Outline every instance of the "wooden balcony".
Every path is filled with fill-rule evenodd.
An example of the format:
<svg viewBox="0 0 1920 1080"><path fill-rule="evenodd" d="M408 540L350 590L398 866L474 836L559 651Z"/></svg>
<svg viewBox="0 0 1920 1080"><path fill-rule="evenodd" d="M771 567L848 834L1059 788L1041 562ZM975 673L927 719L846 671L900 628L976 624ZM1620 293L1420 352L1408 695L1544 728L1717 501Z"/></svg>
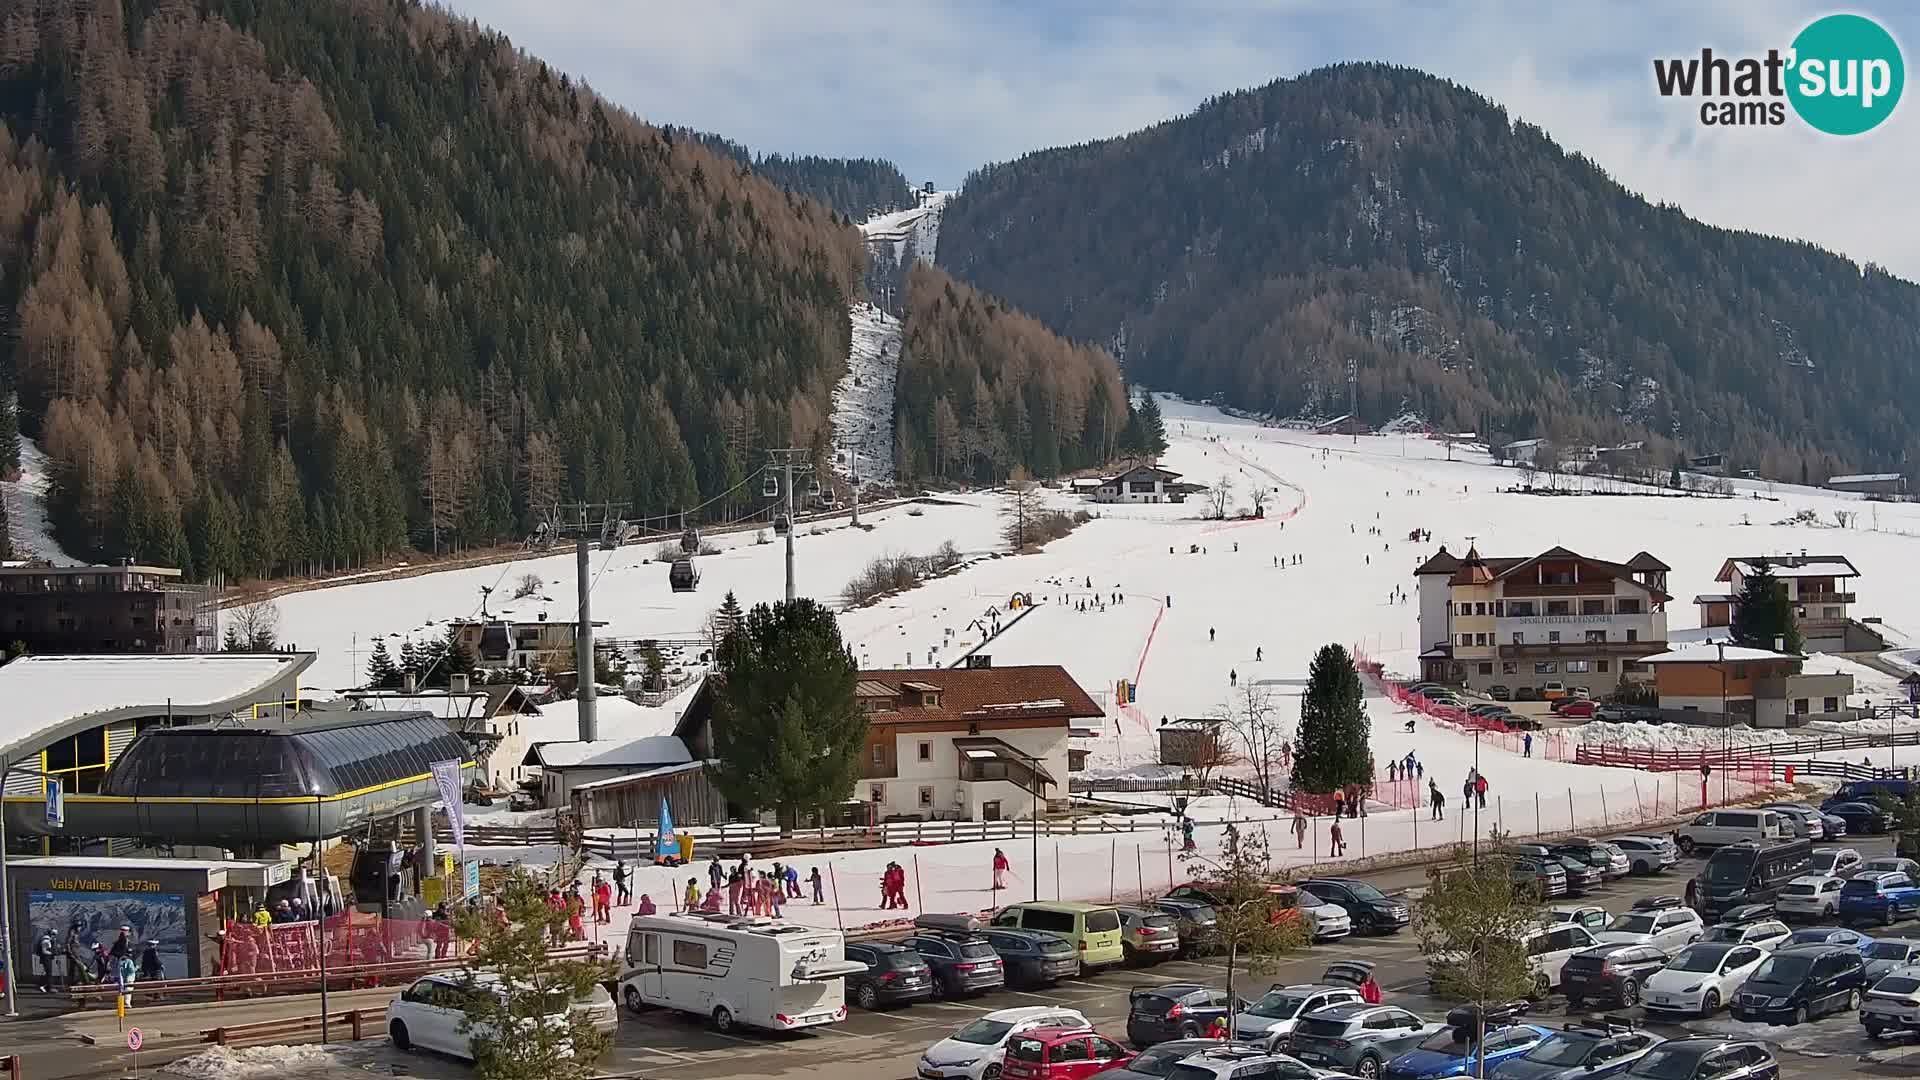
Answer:
<svg viewBox="0 0 1920 1080"><path fill-rule="evenodd" d="M1554 643L1501 644L1497 653L1502 660L1549 659L1565 657L1619 657L1635 658L1657 654L1666 650L1666 642L1634 642L1612 641L1602 642L1565 641Z"/></svg>

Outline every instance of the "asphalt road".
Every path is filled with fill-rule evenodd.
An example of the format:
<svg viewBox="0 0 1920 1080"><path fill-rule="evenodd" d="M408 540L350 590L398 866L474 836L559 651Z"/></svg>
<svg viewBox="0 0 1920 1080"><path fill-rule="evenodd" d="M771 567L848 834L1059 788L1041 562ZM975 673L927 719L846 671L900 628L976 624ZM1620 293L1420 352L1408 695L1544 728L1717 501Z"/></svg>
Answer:
<svg viewBox="0 0 1920 1080"><path fill-rule="evenodd" d="M1164 963L1149 969L1112 971L1038 990L1004 990L960 1002L920 1004L871 1014L854 1008L847 1022L786 1037L714 1033L699 1019L658 1012L623 1015L613 1048L600 1064L613 1077L736 1078L834 1077L849 1080L910 1080L921 1051L956 1028L996 1008L1057 1003L1080 1009L1100 1030L1123 1035L1129 988L1168 981L1196 981L1224 987L1227 969L1216 957ZM1303 950L1257 976L1237 973L1235 990L1253 997L1268 984L1315 981L1327 963L1338 958L1371 959L1388 1000L1428 1017L1443 1014L1450 1003L1429 997L1424 966L1411 931L1384 938L1352 938ZM1881 1066L1862 1064L1859 1054L1886 1046L1868 1041L1853 1014L1836 1015L1795 1029L1736 1024L1723 1014L1711 1020L1647 1026L1663 1034L1742 1032L1763 1038L1778 1049L1784 1076L1796 1080L1842 1075L1902 1075ZM59 1020L0 1028L0 1053L20 1026L32 1028L27 1045L10 1048L27 1056L22 1069L26 1079L127 1076L128 1056L111 1037L114 1021L110 1014L87 1021L108 1031L103 1047L78 1047L58 1032ZM383 1038L366 1040L341 1051L333 1062L301 1062L302 1080L375 1074L451 1080L471 1073L458 1061L393 1051ZM1685 860L1666 875L1617 881L1581 898L1618 912L1640 897L1679 892L1698 862ZM298 1013L302 999L276 999L230 1006L183 1006L180 1023L198 1029L218 1022L211 1015L235 1010L224 1023ZM379 1008L396 991L369 991L335 997L334 1008ZM1388 890L1417 887L1425 878L1416 870L1378 876L1375 883ZM1533 1021L1551 1024L1567 1022L1564 1000L1555 996L1535 1011ZM1849 841L1869 857L1891 850L1885 840ZM145 1057L148 1070L190 1050L180 1047ZM156 1009L134 1020L165 1030ZM1920 924L1895 927L1892 933L1920 937Z"/></svg>

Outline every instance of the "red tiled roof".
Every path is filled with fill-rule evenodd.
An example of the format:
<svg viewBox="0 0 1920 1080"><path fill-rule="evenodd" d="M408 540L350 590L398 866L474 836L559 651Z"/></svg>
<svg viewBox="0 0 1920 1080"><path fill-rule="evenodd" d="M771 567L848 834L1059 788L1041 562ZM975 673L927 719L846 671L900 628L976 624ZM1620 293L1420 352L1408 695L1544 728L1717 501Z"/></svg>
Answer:
<svg viewBox="0 0 1920 1080"><path fill-rule="evenodd" d="M978 721L1022 720L1051 723L1104 717L1104 711L1059 664L982 668L888 669L858 671L857 678L861 684L881 684L897 691L906 683L925 683L941 687L939 707L913 705L888 709L868 715L872 723L907 722L944 722L959 726Z"/></svg>

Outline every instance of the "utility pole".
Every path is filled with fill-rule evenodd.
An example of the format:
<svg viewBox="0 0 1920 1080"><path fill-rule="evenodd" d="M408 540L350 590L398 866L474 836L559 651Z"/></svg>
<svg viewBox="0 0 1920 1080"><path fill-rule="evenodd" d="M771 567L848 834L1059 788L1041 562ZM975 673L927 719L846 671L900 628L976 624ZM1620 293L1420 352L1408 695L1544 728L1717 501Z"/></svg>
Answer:
<svg viewBox="0 0 1920 1080"><path fill-rule="evenodd" d="M853 458L851 466L851 496L852 500L851 525L856 528L860 527L859 514L860 484L858 470L857 453Z"/></svg>
<svg viewBox="0 0 1920 1080"><path fill-rule="evenodd" d="M1350 395L1349 426L1353 444L1357 446L1357 361L1350 357L1348 364L1348 379Z"/></svg>

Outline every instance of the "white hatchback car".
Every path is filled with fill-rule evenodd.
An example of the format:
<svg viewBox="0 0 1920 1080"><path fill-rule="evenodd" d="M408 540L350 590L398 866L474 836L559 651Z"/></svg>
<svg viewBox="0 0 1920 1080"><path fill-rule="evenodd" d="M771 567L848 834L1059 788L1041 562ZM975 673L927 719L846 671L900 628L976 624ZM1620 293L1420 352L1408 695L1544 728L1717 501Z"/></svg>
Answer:
<svg viewBox="0 0 1920 1080"><path fill-rule="evenodd" d="M1836 913L1844 880L1836 876L1820 874L1798 876L1780 888L1775 898L1775 910L1783 916L1794 916L1815 919L1830 917Z"/></svg>
<svg viewBox="0 0 1920 1080"><path fill-rule="evenodd" d="M1007 1043L1012 1036L1033 1029L1047 1027L1075 1028L1091 1026L1086 1017L1077 1010L1048 1006L1029 1006L993 1011L963 1026L954 1033L929 1047L917 1063L916 1076L921 1080L984 1080L989 1076L998 1077L1002 1069Z"/></svg>
<svg viewBox="0 0 1920 1080"><path fill-rule="evenodd" d="M1622 943L1649 944L1671 955L1700 939L1705 933L1704 924L1697 912L1684 906L1662 908L1636 909L1615 917L1606 930L1598 936L1602 943Z"/></svg>
<svg viewBox="0 0 1920 1080"><path fill-rule="evenodd" d="M485 1033L485 1028L466 1024L467 1008L473 994L502 994L497 976L480 975L469 983L450 973L421 977L389 1005L386 1011L386 1026L394 1048L403 1051L418 1048L443 1053L470 1060L474 1060L473 1036ZM562 1002L559 1006L538 1021L565 1029L569 1023L569 1004Z"/></svg>
<svg viewBox="0 0 1920 1080"><path fill-rule="evenodd" d="M1699 943L1686 947L1664 968L1648 977L1642 989L1641 1003L1649 1014L1685 1014L1709 1018L1732 997L1770 953L1756 946L1715 943Z"/></svg>

